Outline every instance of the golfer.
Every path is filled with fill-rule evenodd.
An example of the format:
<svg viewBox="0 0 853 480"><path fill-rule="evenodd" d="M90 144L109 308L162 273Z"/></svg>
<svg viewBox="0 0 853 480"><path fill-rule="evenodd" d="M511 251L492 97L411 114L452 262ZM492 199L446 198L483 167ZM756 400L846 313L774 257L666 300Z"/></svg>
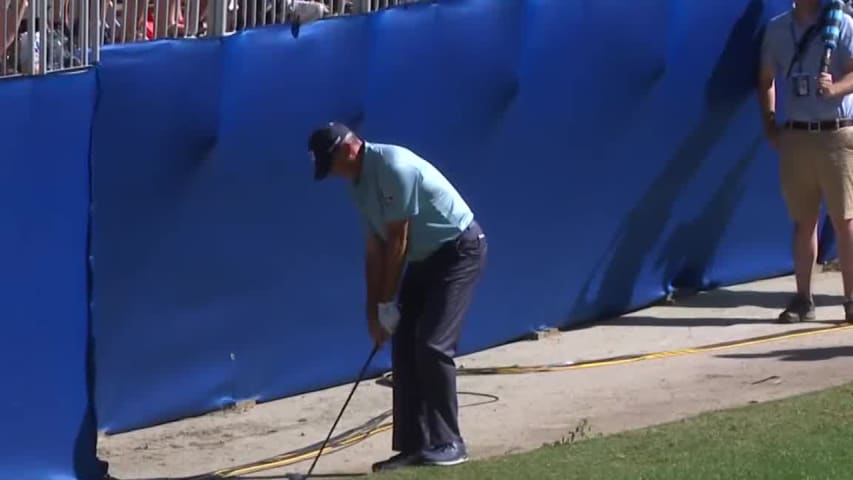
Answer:
<svg viewBox="0 0 853 480"><path fill-rule="evenodd" d="M390 337L392 342L393 396L393 432L392 449L400 453L372 466L375 472L416 465L450 466L466 462L468 458L458 421L455 356L459 337L472 295L485 264L487 249L486 238L469 207L454 187L435 167L408 149L400 146L366 142L342 124L331 123L314 131L309 140L309 152L314 162L316 181L334 175L350 181L350 194L364 224L366 237L367 323L370 335L379 346Z"/></svg>

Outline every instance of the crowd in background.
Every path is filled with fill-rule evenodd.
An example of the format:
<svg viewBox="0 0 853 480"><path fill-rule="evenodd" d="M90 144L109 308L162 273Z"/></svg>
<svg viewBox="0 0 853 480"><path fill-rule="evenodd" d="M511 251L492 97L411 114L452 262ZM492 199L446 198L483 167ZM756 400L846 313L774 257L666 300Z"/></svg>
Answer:
<svg viewBox="0 0 853 480"><path fill-rule="evenodd" d="M265 25L285 23L295 19L302 23L312 22L328 16L358 13L366 13L417 0L0 0L6 7L0 9L0 32L4 46L4 54L0 60L0 76L41 73L41 69L52 71L77 67L92 62L91 58L85 58L84 51L98 41L100 46L167 38L197 38L213 34L208 17L210 4L215 1L225 1L224 34ZM97 12L100 17L100 31L96 33L94 19ZM34 16L30 11L32 2L36 2ZM30 28L29 21L34 18L34 29Z"/></svg>

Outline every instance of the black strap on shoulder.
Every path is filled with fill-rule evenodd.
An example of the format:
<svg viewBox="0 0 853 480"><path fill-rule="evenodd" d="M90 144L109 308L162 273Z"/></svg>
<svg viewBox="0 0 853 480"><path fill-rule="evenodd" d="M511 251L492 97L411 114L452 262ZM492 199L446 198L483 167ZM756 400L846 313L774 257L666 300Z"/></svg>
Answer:
<svg viewBox="0 0 853 480"><path fill-rule="evenodd" d="M827 15L830 5L827 5L822 8L819 20L814 24L809 27L801 38L796 47L796 51L790 63L789 68L787 73L787 77L790 78L791 72L795 63L799 62L802 57L805 53L808 46L819 32L825 27ZM792 15L791 22L794 21Z"/></svg>
<svg viewBox="0 0 853 480"><path fill-rule="evenodd" d="M822 28L823 22L818 23L820 24L813 24L803 35L797 45L795 55L793 56L786 76L790 78L793 67L801 59L809 45L816 35Z"/></svg>

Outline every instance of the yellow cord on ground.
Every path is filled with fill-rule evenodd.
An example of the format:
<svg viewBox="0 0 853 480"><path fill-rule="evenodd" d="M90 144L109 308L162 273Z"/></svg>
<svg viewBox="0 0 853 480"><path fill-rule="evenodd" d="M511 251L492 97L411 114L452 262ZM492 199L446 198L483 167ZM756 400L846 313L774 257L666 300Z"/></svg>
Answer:
<svg viewBox="0 0 853 480"><path fill-rule="evenodd" d="M272 461L264 462L240 468L233 469L212 474L211 476L221 478L232 478L267 470L286 466L304 461L313 459L316 455L316 451L308 452L295 456ZM375 428L342 440L340 444L331 447L327 446L323 451L324 455L338 451L353 445L375 435L382 433L391 429L393 423L387 422Z"/></svg>
<svg viewBox="0 0 853 480"><path fill-rule="evenodd" d="M821 334L853 330L853 325L844 323L839 325L798 330L716 344L683 349L600 359L563 364L466 368L457 369L459 375L480 375L519 374L549 372L558 372L621 365L643 361L660 359L739 348ZM228 469L224 469L187 480L198 480L216 478L232 478L267 470L289 466L313 458L319 449L319 447L312 450L299 450L249 464ZM369 426L388 414L383 414L375 418L341 438L329 443L323 450L323 454L333 453L353 445L375 435L388 431L392 426L391 422L382 423L374 427ZM386 384L391 378L389 373L382 377ZM498 400L496 396L484 394L473 394L488 397Z"/></svg>
<svg viewBox="0 0 853 480"><path fill-rule="evenodd" d="M458 375L518 374L545 372L556 372L619 365L649 360L668 358L693 354L705 353L780 341L826 333L843 331L853 329L853 325L847 324L841 324L832 326L798 330L764 336L684 349L632 355L564 364L529 366L514 366L471 368L459 368Z"/></svg>

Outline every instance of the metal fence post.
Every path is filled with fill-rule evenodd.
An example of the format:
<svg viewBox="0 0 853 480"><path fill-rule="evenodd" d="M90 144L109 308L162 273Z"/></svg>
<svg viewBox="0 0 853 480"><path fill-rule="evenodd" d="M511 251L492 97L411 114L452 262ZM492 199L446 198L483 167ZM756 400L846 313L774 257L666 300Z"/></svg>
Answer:
<svg viewBox="0 0 853 480"><path fill-rule="evenodd" d="M100 59L100 51L101 43L104 39L104 30L105 22L102 21L101 2L104 0L92 0L92 5L90 35L89 43L92 49L92 63L98 63ZM88 52L88 45L86 50Z"/></svg>
<svg viewBox="0 0 853 480"><path fill-rule="evenodd" d="M219 37L224 35L226 31L227 5L227 0L210 0L208 4L208 36Z"/></svg>
<svg viewBox="0 0 853 480"><path fill-rule="evenodd" d="M41 17L40 18L39 26L41 31L38 34L39 56L39 74L44 76L47 72L49 55L52 54L53 46L50 41L47 28L50 23L48 13L48 0L36 0L39 5L37 16ZM32 42L36 42L34 38Z"/></svg>
<svg viewBox="0 0 853 480"><path fill-rule="evenodd" d="M97 30L98 21L92 22L91 11L91 3L97 3L97 0L82 0L80 20L82 24L80 35L81 37L81 45L79 45L81 52L81 59L82 65L90 65L90 49L92 33L92 30Z"/></svg>

